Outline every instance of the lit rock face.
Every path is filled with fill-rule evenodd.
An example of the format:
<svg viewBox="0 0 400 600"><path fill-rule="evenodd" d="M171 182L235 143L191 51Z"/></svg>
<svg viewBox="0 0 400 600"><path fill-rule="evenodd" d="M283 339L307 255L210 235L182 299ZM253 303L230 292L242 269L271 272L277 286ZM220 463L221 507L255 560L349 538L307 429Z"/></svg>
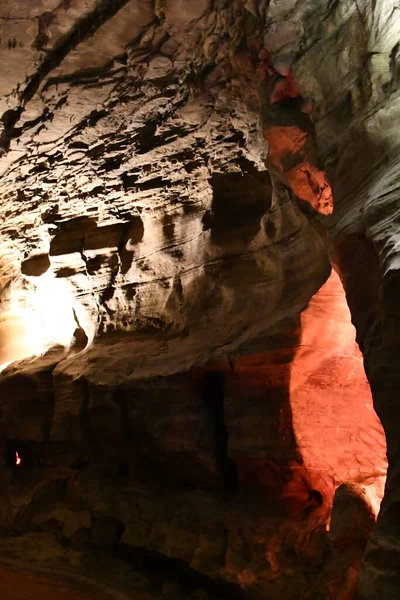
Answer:
<svg viewBox="0 0 400 600"><path fill-rule="evenodd" d="M88 570L87 550L116 551L130 560L174 559L193 576L200 573L211 597L215 580L225 582L221 597L244 592L251 598L351 598L355 594L359 569L384 473L384 438L369 405L370 398L348 323L344 325L335 290L332 303L324 287L298 322L300 313L329 275L328 246L343 279L377 408L387 433L390 467L387 492L361 581L364 600L397 597L396 542L397 410L392 401L397 387L396 292L396 109L398 84L396 18L393 2L235 2L118 0L2 3L2 78L1 285L0 364L46 353L42 358L15 363L5 370L1 386L4 465L0 522L7 544L0 544L0 555L25 551L27 560ZM333 344L321 311L341 328L342 336ZM343 522L350 518L362 526L345 539ZM332 193L322 163L333 183L336 209L331 221ZM333 529L329 537L326 530L333 502ZM319 343L310 359L303 345ZM337 429L325 417L336 409ZM317 419L323 405L327 408L317 433ZM23 468L16 470L15 453L22 457ZM188 597L177 588L171 597ZM9 541L15 531L24 535Z"/></svg>
<svg viewBox="0 0 400 600"><path fill-rule="evenodd" d="M149 2L112 2L78 6L71 2L48 7L44 17L34 9L6 6L4 22L22 17L32 25L5 52L25 53L23 62L9 72L3 132L2 225L3 272L2 363L40 353L57 344L75 353L86 348L86 352L61 364L59 368L103 383L185 370L208 359L222 356L255 337L279 329L283 321L298 314L328 275L326 251L320 235L293 202L283 177L305 161L309 164L311 120L299 110L292 113L274 98L269 111L259 117L265 91L276 74L267 57L258 66L246 44L246 27L254 30L258 25L251 13L236 6L212 11L205 2L184 10L181 3L157 4L154 10ZM285 135L285 147L270 154L271 172L265 167L269 144L274 147L274 122L280 132L286 118L292 119L296 141ZM299 197L326 212L330 201L320 206L309 184L299 186Z"/></svg>

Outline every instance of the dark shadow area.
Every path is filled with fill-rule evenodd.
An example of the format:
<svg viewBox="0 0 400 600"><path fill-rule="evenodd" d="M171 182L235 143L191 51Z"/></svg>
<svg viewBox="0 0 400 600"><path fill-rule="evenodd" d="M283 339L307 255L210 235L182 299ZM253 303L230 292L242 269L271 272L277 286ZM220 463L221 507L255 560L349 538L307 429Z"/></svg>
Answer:
<svg viewBox="0 0 400 600"><path fill-rule="evenodd" d="M135 569L145 573L153 583L161 589L164 582L169 581L176 583L181 586L183 592L187 592L188 596L196 589L203 589L213 598L217 598L223 600L244 600L245 595L240 586L220 580L209 577L193 569L184 561L179 559L169 558L155 551L150 551L143 548L135 548L124 546L122 543L119 550L120 556L131 563Z"/></svg>
<svg viewBox="0 0 400 600"><path fill-rule="evenodd" d="M228 455L229 433L225 422L224 409L225 383L225 378L223 374L214 371L210 371L205 374L202 384L201 396L205 406L211 414L211 418L209 421L211 425L211 435L214 447L214 456L216 461L224 491L227 496L234 496L238 490L238 473L237 466L234 462Z"/></svg>
<svg viewBox="0 0 400 600"><path fill-rule="evenodd" d="M88 232L96 228L96 222L94 218L84 216L86 217L79 217L68 220L58 222L56 234L50 243L50 256L54 256L83 251L84 243L85 238Z"/></svg>

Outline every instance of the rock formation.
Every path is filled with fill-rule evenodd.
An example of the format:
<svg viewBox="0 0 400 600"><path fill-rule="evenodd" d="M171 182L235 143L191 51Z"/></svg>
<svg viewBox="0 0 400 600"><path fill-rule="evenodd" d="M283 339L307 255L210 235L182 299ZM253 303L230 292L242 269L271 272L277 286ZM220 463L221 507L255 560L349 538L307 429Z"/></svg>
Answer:
<svg viewBox="0 0 400 600"><path fill-rule="evenodd" d="M95 579L129 598L353 599L397 598L400 592L400 536L397 520L399 477L396 392L400 354L397 339L397 141L395 124L399 107L399 8L394 1L266 0L4 0L0 7L1 104L0 301L1 425L0 556ZM373 409L368 377L375 409L385 430L389 465L385 495L376 525L371 532L382 496L386 472L385 435ZM365 367L365 372L341 286L340 274Z"/></svg>

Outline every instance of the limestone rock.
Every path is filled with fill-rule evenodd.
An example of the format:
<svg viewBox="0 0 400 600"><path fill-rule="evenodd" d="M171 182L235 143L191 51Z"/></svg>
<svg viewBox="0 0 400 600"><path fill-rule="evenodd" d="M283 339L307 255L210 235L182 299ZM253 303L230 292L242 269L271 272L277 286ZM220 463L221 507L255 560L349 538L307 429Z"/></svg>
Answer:
<svg viewBox="0 0 400 600"><path fill-rule="evenodd" d="M327 1L89 0L4 1L0 7L1 111L0 294L1 434L2 459L0 527L9 549L0 545L1 556L25 548L29 561L37 539L38 559L54 567L68 561L72 569L94 576L103 552L104 573L122 573L120 580L139 597L218 597L300 599L352 598L356 591L362 552L381 499L386 465L383 432L374 412L338 279L330 276L330 260L342 279L376 408L386 434L389 467L385 495L376 527L369 539L359 589L362 600L397 598L400 592L398 510L398 407L395 401L399 382L398 289L398 187L399 45L398 8L394 0ZM355 521L360 524L347 545L342 524ZM135 566L139 584L121 566L122 558ZM143 585L149 570L158 579ZM326 532L333 503L332 530Z"/></svg>

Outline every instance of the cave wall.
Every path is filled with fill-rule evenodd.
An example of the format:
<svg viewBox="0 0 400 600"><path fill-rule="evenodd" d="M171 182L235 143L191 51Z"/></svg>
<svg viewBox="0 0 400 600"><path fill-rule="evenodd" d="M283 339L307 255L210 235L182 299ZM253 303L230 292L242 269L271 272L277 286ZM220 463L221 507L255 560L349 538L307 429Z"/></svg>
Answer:
<svg viewBox="0 0 400 600"><path fill-rule="evenodd" d="M361 598L394 598L398 595L397 460L397 139L394 123L398 108L398 13L393 1L236 2L125 1L4 2L0 14L3 64L1 158L0 361L2 365L3 507L2 526L8 546L18 552L17 532L42 548L55 542L58 556L83 568L88 548L112 547L130 558L137 552L171 558L212 580L220 579L253 597L345 598L354 597L363 550L381 498L385 467L383 431L371 409L369 393L337 281L332 277L302 314L309 301L330 275L329 257L343 281L377 412L386 431L389 463L388 482L380 516L370 542L361 578ZM353 518L361 526L345 542L341 522ZM24 459L23 471L9 463L17 450ZM216 373L212 387L203 386L206 372ZM326 531L333 503L331 533Z"/></svg>

